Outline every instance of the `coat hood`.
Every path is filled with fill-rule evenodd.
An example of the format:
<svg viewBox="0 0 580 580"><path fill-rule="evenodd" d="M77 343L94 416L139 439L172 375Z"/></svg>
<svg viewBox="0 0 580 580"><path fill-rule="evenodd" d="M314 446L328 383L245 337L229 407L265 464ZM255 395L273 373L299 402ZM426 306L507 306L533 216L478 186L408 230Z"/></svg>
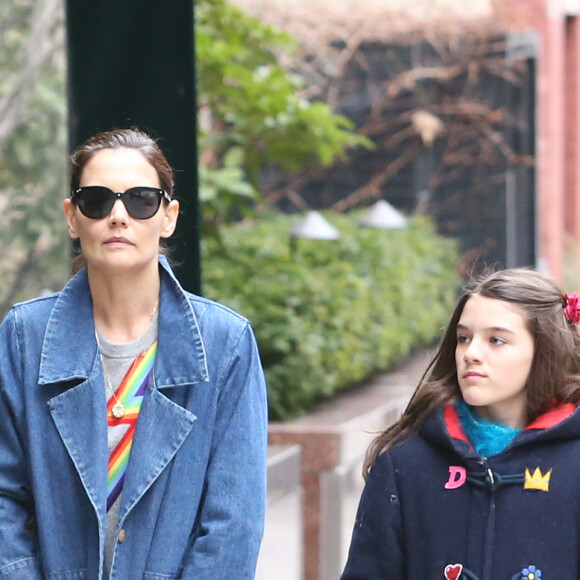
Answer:
<svg viewBox="0 0 580 580"><path fill-rule="evenodd" d="M506 450L532 442L545 441L554 441L580 438L580 413L575 405L571 403L555 404L550 410L541 415L526 427L508 446ZM425 423L419 431L420 435L433 444L453 450L461 455L476 455L470 442L461 424L455 405L450 404L429 416Z"/></svg>

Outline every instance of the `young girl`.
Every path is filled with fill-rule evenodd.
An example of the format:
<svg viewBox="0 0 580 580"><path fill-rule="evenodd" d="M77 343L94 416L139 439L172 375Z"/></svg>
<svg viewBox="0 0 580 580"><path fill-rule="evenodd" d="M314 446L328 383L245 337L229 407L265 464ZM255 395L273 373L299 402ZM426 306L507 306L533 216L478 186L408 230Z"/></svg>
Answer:
<svg viewBox="0 0 580 580"><path fill-rule="evenodd" d="M369 449L364 468L366 484L359 506L347 564L341 580L569 580L580 577L580 414L575 411L580 399L580 342L575 326L580 320L579 296L566 296L550 281L532 270L514 269L489 274L471 284L458 302L439 349L400 420L380 434Z"/></svg>

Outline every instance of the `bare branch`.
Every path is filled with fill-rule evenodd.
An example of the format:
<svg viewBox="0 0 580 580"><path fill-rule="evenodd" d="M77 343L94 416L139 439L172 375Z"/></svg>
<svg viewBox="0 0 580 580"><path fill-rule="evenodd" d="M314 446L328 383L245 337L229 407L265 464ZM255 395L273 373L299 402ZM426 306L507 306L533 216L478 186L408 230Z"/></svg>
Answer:
<svg viewBox="0 0 580 580"><path fill-rule="evenodd" d="M386 167L383 171L376 173L368 183L351 194L333 205L331 209L339 212L343 212L355 206L368 199L381 197L381 187L403 167L413 160L421 149L421 145L418 140L393 162Z"/></svg>

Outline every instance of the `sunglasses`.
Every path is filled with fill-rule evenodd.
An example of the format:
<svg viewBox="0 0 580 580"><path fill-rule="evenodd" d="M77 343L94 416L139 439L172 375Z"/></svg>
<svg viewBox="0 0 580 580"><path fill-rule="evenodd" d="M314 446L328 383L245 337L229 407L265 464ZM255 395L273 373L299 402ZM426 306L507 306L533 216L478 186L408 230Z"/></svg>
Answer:
<svg viewBox="0 0 580 580"><path fill-rule="evenodd" d="M71 199L79 208L83 215L91 219L103 219L109 215L117 199L121 199L130 217L143 220L149 219L157 213L163 198L171 202L169 194L164 190L146 186L133 187L121 193L114 192L109 188L102 186L87 186L75 189L71 193Z"/></svg>

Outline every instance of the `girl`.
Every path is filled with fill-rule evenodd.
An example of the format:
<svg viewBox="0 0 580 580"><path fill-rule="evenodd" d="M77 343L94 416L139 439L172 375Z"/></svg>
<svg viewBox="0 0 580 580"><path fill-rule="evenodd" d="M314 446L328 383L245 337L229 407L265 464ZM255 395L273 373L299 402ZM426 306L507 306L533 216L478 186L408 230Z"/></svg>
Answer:
<svg viewBox="0 0 580 580"><path fill-rule="evenodd" d="M349 556L341 580L532 580L580 578L580 502L577 497L580 483L580 415L575 411L580 399L580 347L575 325L580 319L578 296L565 297L553 283L532 270L514 269L488 274L472 283L459 300L439 349L400 420L380 434L369 449L364 468L366 484L358 510Z"/></svg>
<svg viewBox="0 0 580 580"><path fill-rule="evenodd" d="M14 306L0 328L0 577L12 580L94 580L113 577L124 580L215 579L253 579L264 519L267 417L264 379L253 334L247 321L226 308L184 291L159 249L161 239L173 235L180 206L173 196L173 173L158 146L148 135L135 130L117 130L93 136L72 155L71 196L63 203L70 237L79 240L85 267L72 278L62 292Z"/></svg>

